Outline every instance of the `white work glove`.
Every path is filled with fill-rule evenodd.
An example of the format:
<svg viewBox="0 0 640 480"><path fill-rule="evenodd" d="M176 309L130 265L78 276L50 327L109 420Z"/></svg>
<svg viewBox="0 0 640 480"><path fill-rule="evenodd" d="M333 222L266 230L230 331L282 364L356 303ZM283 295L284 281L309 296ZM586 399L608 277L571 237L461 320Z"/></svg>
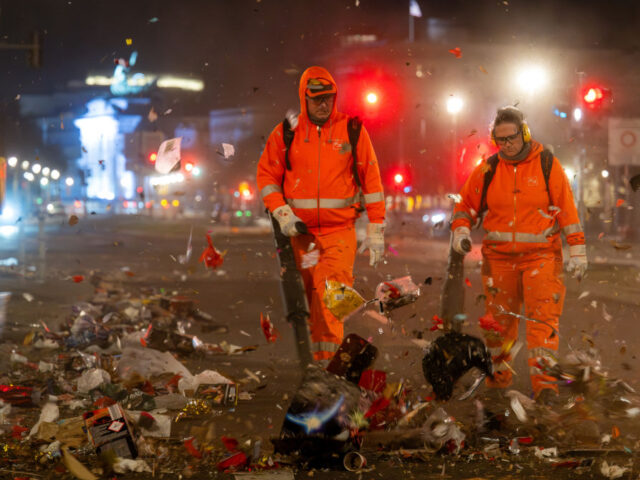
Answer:
<svg viewBox="0 0 640 480"><path fill-rule="evenodd" d="M586 250L586 245L570 245L569 250L570 257L567 268L568 272L573 272L573 277L581 280L586 272L588 265Z"/></svg>
<svg viewBox="0 0 640 480"><path fill-rule="evenodd" d="M367 234L360 250L361 252L368 248L369 250L369 265L375 267L383 257L385 249L384 236L384 230L385 228L383 223L369 223L367 226Z"/></svg>
<svg viewBox="0 0 640 480"><path fill-rule="evenodd" d="M288 237L293 237L299 235L300 232L297 230L296 225L297 222L301 222L302 220L294 214L290 206L286 204L282 206L277 208L273 211L273 215L279 223L281 230L284 235Z"/></svg>
<svg viewBox="0 0 640 480"><path fill-rule="evenodd" d="M455 251L461 255L465 255L470 252L463 249L462 244L463 240L468 240L471 244L470 229L467 227L458 227L454 230L453 235L452 246Z"/></svg>

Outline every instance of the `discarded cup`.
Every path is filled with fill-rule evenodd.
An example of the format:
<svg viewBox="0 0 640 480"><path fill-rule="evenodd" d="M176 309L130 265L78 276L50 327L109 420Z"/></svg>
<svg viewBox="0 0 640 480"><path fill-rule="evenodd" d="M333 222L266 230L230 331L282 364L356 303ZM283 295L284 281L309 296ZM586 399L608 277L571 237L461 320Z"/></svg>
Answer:
<svg viewBox="0 0 640 480"><path fill-rule="evenodd" d="M346 470L351 472L355 472L359 471L365 467L367 463L366 459L363 455L358 452L354 451L349 451L343 458L343 465Z"/></svg>

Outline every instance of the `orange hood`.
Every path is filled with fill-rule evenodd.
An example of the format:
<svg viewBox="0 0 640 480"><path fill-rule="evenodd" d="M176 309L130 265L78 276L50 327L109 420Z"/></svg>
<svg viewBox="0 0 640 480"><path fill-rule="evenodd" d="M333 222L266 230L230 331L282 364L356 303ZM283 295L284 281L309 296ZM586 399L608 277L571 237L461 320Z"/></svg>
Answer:
<svg viewBox="0 0 640 480"><path fill-rule="evenodd" d="M299 96L302 119L308 120L307 103L305 93L309 79L316 78L321 78L333 84L336 91L336 100L334 101L330 119L334 117L337 111L337 86L335 81L329 72L325 68L317 66L311 66L304 71L301 77L299 87Z"/></svg>

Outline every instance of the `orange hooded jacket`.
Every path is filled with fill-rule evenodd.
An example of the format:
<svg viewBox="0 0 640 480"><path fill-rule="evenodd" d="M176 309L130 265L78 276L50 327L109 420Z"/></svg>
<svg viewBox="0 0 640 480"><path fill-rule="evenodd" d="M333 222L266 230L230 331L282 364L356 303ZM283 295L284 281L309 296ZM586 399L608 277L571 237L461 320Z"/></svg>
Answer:
<svg viewBox="0 0 640 480"><path fill-rule="evenodd" d="M282 124L277 125L270 135L258 164L257 175L258 190L267 208L272 211L285 204L285 198L295 214L307 225L311 233L329 233L352 225L358 216L359 191L352 173L352 158L347 127L349 116L337 111L335 100L329 119L320 127L312 123L308 117L305 93L309 79L320 78L332 83L337 91L335 81L326 69L315 66L307 69L300 78L299 93L301 111L289 153L290 171L285 170L285 149ZM362 186L367 213L371 223L383 223L385 216L384 195L376 156L366 129L362 127L357 147L358 164L357 169Z"/></svg>
<svg viewBox="0 0 640 480"><path fill-rule="evenodd" d="M517 162L506 160L500 154L494 176L487 191L487 209L482 228L487 232L483 240L484 252L508 253L530 253L536 250L561 250L560 230L564 233L569 245L584 245L585 241L570 185L565 173L558 159L554 157L549 180L549 192L547 192L541 165L540 155L543 150L542 144L531 140L531 151L524 160ZM462 199L455 205L451 228L455 229L462 226L470 228L476 221L479 212L485 172L490 168L486 160L474 170L460 192Z"/></svg>

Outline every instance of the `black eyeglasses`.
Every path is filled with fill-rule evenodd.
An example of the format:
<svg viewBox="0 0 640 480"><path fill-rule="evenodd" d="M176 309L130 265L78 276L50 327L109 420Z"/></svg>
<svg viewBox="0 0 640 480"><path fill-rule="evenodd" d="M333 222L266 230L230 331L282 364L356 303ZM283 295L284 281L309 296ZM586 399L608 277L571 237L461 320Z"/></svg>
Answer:
<svg viewBox="0 0 640 480"><path fill-rule="evenodd" d="M312 102L313 104L318 106L324 103L328 105L329 104L333 101L335 96L332 94L328 94L330 95L322 95L314 97L311 97L307 96L306 98Z"/></svg>
<svg viewBox="0 0 640 480"><path fill-rule="evenodd" d="M519 131L514 134L508 136L500 137L494 136L494 139L496 143L500 145L504 145L508 142L509 143L513 143L521 133L521 131Z"/></svg>

